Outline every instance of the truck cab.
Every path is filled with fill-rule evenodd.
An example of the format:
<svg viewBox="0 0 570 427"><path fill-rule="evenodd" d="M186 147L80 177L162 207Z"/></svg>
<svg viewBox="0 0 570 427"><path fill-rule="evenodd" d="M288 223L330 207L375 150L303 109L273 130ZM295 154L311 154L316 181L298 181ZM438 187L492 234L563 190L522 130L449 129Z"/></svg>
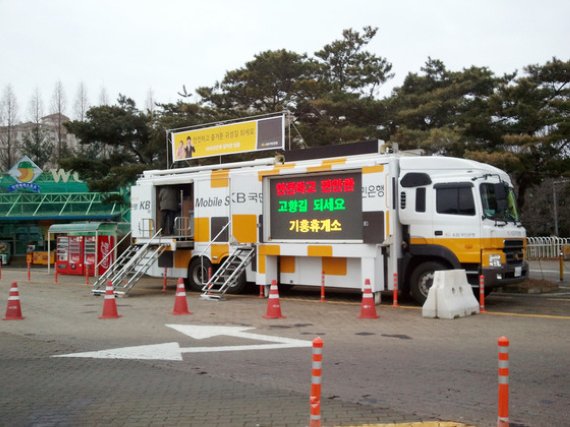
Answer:
<svg viewBox="0 0 570 427"><path fill-rule="evenodd" d="M465 159L437 157L404 157L400 159L399 200L399 219L403 229L402 247L403 253L399 268L403 273L411 294L420 304L425 300L432 283L434 271L452 268L466 270L468 281L478 289L480 276L484 277L485 292L489 294L494 288L524 280L528 275L528 264L525 260L526 231L521 225L512 183L505 172L488 165Z"/></svg>

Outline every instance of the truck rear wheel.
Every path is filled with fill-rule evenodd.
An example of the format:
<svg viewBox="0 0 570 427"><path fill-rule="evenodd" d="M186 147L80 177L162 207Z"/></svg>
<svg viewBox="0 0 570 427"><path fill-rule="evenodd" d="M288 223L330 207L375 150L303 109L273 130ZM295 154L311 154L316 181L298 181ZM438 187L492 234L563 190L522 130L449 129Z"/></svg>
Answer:
<svg viewBox="0 0 570 427"><path fill-rule="evenodd" d="M418 304L423 305L427 298L429 290L433 284L434 275L435 271L446 270L448 267L442 263L437 261L428 261L417 266L413 271L410 278L410 287L411 295Z"/></svg>
<svg viewBox="0 0 570 427"><path fill-rule="evenodd" d="M206 258L195 258L189 263L187 278L185 282L186 288L191 291L195 291L200 292L205 283L208 281L208 271L211 266L211 262Z"/></svg>
<svg viewBox="0 0 570 427"><path fill-rule="evenodd" d="M246 286L246 273L242 271L233 286L230 286L227 291L227 293L232 294L239 294L243 292Z"/></svg>

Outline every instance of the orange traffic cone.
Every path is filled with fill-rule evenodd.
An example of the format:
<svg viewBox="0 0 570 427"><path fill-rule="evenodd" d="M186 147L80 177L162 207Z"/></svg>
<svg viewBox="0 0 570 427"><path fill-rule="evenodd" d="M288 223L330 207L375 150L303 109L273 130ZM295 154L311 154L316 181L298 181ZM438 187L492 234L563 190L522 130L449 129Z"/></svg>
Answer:
<svg viewBox="0 0 570 427"><path fill-rule="evenodd" d="M359 318L364 319L376 319L379 317L376 311L373 294L372 295L370 280L366 278L363 289L363 294L361 306L361 310Z"/></svg>
<svg viewBox="0 0 570 427"><path fill-rule="evenodd" d="M182 278L178 278L177 287L174 307L173 312L174 315L183 315L192 314L188 308L187 300L185 290L184 281Z"/></svg>
<svg viewBox="0 0 570 427"><path fill-rule="evenodd" d="M6 314L3 320L23 320L24 318L22 314L19 296L19 290L18 292L17 282L12 282L8 299Z"/></svg>
<svg viewBox="0 0 570 427"><path fill-rule="evenodd" d="M277 281L273 280L271 284L268 299L267 312L263 317L267 319L271 319L286 318L282 315L280 306L278 288Z"/></svg>
<svg viewBox="0 0 570 427"><path fill-rule="evenodd" d="M110 280L107 284L104 299L103 311L101 316L98 317L101 319L112 319L122 317L118 315L114 292L114 286Z"/></svg>

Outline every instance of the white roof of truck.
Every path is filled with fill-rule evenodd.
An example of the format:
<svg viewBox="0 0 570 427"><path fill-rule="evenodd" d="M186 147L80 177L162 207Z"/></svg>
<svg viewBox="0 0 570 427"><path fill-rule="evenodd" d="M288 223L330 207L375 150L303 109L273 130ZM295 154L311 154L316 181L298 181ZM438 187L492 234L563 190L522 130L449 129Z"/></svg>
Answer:
<svg viewBox="0 0 570 427"><path fill-rule="evenodd" d="M400 169L402 172L409 171L422 171L434 175L448 175L454 172L471 173L475 176L482 174L496 174L500 176L504 179L510 180L505 172L493 166L472 160L458 158L438 156L420 156L416 157L400 157Z"/></svg>

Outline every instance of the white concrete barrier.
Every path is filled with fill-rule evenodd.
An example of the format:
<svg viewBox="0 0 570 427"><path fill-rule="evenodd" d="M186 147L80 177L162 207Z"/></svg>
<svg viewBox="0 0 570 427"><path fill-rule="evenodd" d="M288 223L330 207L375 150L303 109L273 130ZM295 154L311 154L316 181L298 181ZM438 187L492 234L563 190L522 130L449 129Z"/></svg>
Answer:
<svg viewBox="0 0 570 427"><path fill-rule="evenodd" d="M446 270L435 272L432 286L429 290L427 299L422 308L422 316L430 318L452 319L479 313L479 304L473 293L471 286L468 284L465 270Z"/></svg>

